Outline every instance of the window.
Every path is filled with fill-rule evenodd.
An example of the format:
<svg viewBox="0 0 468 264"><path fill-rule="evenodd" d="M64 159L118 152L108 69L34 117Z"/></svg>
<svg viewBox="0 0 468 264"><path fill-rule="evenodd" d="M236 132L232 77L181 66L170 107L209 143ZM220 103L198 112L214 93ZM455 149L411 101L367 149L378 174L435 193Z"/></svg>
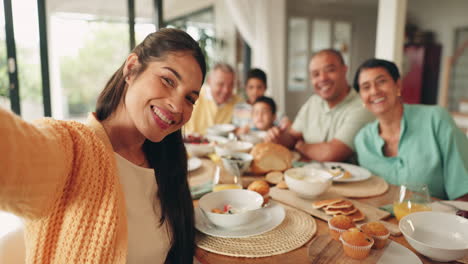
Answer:
<svg viewBox="0 0 468 264"><path fill-rule="evenodd" d="M293 91L302 91L306 89L307 85L308 78L307 77L308 71L307 69L309 53L308 48L308 20L305 18L294 17L289 20L288 55L288 90Z"/></svg>
<svg viewBox="0 0 468 264"><path fill-rule="evenodd" d="M10 109L10 103L8 87L9 87L8 75L7 58L6 39L6 35L5 30L0 30L0 107L7 109ZM0 28L5 29L5 22L4 24L5 19L4 14L5 14L4 10L3 1L0 1Z"/></svg>
<svg viewBox="0 0 468 264"><path fill-rule="evenodd" d="M121 66L129 52L130 45L127 10L127 0L117 0L112 3L113 9L106 8L106 3L97 1L90 8L83 2L70 1L63 1L48 10L50 28L49 37L51 87L52 113L55 118L64 119L85 120L88 113L94 111L97 97L115 70Z"/></svg>
<svg viewBox="0 0 468 264"><path fill-rule="evenodd" d="M178 18L167 22L167 26L181 29L186 31L193 38L198 42L204 53L205 57L208 67L211 67L216 61L215 57L216 45L218 45L217 39L215 38L214 19L214 15L213 8L208 8L196 12L189 15Z"/></svg>
<svg viewBox="0 0 468 264"><path fill-rule="evenodd" d="M351 48L352 26L350 22L344 21L338 21L331 19L317 18L291 17L288 22L288 82L287 87L288 91L306 91L310 82L308 78L308 65L310 56L314 53L323 49L332 48L341 52L346 64L350 66L351 58L350 54Z"/></svg>

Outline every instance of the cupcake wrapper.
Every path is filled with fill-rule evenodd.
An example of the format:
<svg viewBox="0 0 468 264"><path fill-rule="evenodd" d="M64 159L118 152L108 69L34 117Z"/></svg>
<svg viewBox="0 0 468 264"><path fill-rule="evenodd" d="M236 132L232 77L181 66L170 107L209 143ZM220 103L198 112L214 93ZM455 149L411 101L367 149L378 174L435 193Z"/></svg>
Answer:
<svg viewBox="0 0 468 264"><path fill-rule="evenodd" d="M388 235L378 236L373 235L372 237L376 240L385 240L389 238L390 234L391 233L386 234Z"/></svg>
<svg viewBox="0 0 468 264"><path fill-rule="evenodd" d="M340 241L345 245L348 247L352 248L353 250L362 251L370 250L374 243L374 239L372 238L370 238L372 243L366 246L358 246L352 245L343 240L343 239L340 235Z"/></svg>

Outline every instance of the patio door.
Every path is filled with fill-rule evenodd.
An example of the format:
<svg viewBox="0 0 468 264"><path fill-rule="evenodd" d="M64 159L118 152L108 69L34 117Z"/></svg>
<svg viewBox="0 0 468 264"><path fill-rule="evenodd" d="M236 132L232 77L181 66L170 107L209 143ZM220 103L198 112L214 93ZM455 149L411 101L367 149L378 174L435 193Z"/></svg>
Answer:
<svg viewBox="0 0 468 264"><path fill-rule="evenodd" d="M288 65L286 95L286 114L293 120L300 108L314 92L309 78L308 69L309 59L313 53L326 48L333 48L341 52L347 65L351 64L351 54L352 22L339 19L316 17L315 18L305 17L290 17L288 20Z"/></svg>

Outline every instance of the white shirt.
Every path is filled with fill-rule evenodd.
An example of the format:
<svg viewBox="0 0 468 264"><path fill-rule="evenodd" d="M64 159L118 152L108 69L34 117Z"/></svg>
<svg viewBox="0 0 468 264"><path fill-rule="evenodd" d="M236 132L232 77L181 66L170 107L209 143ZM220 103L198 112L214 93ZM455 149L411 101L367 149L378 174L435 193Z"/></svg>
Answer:
<svg viewBox="0 0 468 264"><path fill-rule="evenodd" d="M137 166L119 155L115 153L120 181L123 187L126 205L128 228L128 251L127 264L152 263L164 263L167 254L170 248L170 239L171 239L169 227L166 221L161 227L159 224L161 213L160 201L156 196L157 187L154 170Z"/></svg>

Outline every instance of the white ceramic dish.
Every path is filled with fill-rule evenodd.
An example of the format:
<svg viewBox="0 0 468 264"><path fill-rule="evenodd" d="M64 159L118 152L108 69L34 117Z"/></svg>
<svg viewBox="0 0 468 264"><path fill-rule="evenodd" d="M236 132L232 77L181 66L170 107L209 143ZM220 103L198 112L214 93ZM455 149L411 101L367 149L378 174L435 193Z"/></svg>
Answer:
<svg viewBox="0 0 468 264"><path fill-rule="evenodd" d="M397 263L412 264L422 264L422 262L417 255L407 248L393 241L391 241L386 247L382 255L376 264L393 264Z"/></svg>
<svg viewBox="0 0 468 264"><path fill-rule="evenodd" d="M456 214L456 213L458 210L445 204L449 204L457 207L463 210L467 210L468 212L468 202L460 201L443 201L443 203L435 202L431 203L431 205L432 211L443 212L444 212L452 214Z"/></svg>
<svg viewBox="0 0 468 264"><path fill-rule="evenodd" d="M226 228L231 228L237 226L243 225L252 221L257 217L259 209L263 203L263 198L259 193L248 190L240 189L230 189L209 193L201 197L199 201L199 206L208 219L215 225ZM232 208L241 211L233 214L221 214L212 212L213 209L218 209L223 210L225 205L230 205Z"/></svg>
<svg viewBox="0 0 468 264"><path fill-rule="evenodd" d="M215 148L215 152L218 156L222 156L229 155L233 153L243 152L247 153L252 149L253 145L253 144L249 142L239 141L229 141L229 142L222 144L216 145Z"/></svg>
<svg viewBox="0 0 468 264"><path fill-rule="evenodd" d="M311 167L304 167L300 168L294 168L286 170L284 174L285 181L290 190L297 194L300 197L307 199L312 199L318 196L328 190L332 184L332 175L328 172L324 170L318 169Z"/></svg>
<svg viewBox="0 0 468 264"><path fill-rule="evenodd" d="M200 144L188 143L184 143L188 153L192 156L197 157L202 157L214 152L214 148L212 144L210 143Z"/></svg>
<svg viewBox="0 0 468 264"><path fill-rule="evenodd" d="M227 138L222 136L212 135L206 135L205 138L207 138L210 142L211 143L215 144L213 145L219 144L223 144L228 142L230 140Z"/></svg>
<svg viewBox="0 0 468 264"><path fill-rule="evenodd" d="M221 156L221 159L223 163L224 168L228 170L232 175L238 175L236 174L242 175L249 169L253 159L253 155L246 153L239 152L241 153L233 153L226 156Z"/></svg>
<svg viewBox="0 0 468 264"><path fill-rule="evenodd" d="M188 171L190 172L195 170L201 167L202 163L202 162L199 158L195 157L193 157L188 159Z"/></svg>
<svg viewBox="0 0 468 264"><path fill-rule="evenodd" d="M283 207L275 203L270 200L269 206L258 210L260 212L254 220L244 225L233 228L223 228L213 225L203 214L200 208L195 208L195 227L201 232L215 237L232 238L240 238L263 234L273 229L282 223L285 217L285 211Z"/></svg>
<svg viewBox="0 0 468 264"><path fill-rule="evenodd" d="M250 131L250 132L246 134L242 134L239 136L242 141L244 141L249 142L253 144L257 144L263 142L265 137L266 137L267 133L266 131Z"/></svg>
<svg viewBox="0 0 468 264"><path fill-rule="evenodd" d="M230 133L234 131L236 127L232 124L218 124L207 128L206 133L207 134L209 135L226 136Z"/></svg>
<svg viewBox="0 0 468 264"><path fill-rule="evenodd" d="M445 262L462 259L468 252L468 219L452 214L440 212L433 212L418 212L410 214L402 218L399 223L399 228L410 245L418 252L434 260Z"/></svg>
<svg viewBox="0 0 468 264"><path fill-rule="evenodd" d="M340 166L344 169L350 172L352 177L344 179L339 176L333 178L334 183L335 182L356 182L363 181L369 179L372 175L370 171L364 168L360 167L356 165L346 163L334 162L325 162L324 164L327 168L331 169L332 166ZM310 164L303 167L307 167L311 166L315 168L319 168L320 170L320 166L318 163L314 162Z"/></svg>

